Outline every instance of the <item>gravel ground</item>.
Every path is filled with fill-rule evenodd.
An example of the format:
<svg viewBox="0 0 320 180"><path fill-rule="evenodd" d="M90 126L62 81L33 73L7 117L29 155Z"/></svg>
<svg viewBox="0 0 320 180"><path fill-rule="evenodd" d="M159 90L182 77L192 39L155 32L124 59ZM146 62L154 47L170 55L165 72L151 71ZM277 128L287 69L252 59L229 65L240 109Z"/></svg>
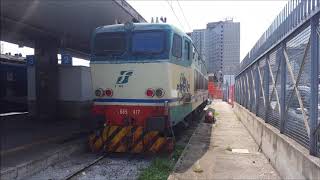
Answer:
<svg viewBox="0 0 320 180"><path fill-rule="evenodd" d="M136 179L142 169L148 167L151 161L151 158L147 158L135 157L131 155L127 155L117 155L117 157L107 157L102 160L93 166L90 167L85 171L78 175L73 179L127 179ZM69 175L77 171L89 163L101 156L96 154L86 152L88 153L77 153L72 155L64 161L59 162L36 174L25 179L37 179L42 180L46 179L50 180L63 179Z"/></svg>
<svg viewBox="0 0 320 180"><path fill-rule="evenodd" d="M146 168L150 165L153 158L140 155L116 154L118 155L111 155L98 162L98 163L90 167L72 179L82 180L87 179L106 179L110 180L121 179L137 179L141 171ZM78 152L65 159L65 160L57 163L40 172L33 175L25 179L35 180L33 179L46 180L44 179L51 180L64 179L71 174L79 170L85 166L101 156L101 155L88 152ZM189 139L196 128L199 122L193 122L188 129L185 129L178 132L176 138L178 145L184 146L189 140Z"/></svg>
<svg viewBox="0 0 320 180"><path fill-rule="evenodd" d="M148 167L149 166L151 161L150 160L142 159L129 159L131 160L126 159L112 158L113 159L108 158L107 159L103 159L102 161L95 165L91 167L87 170L81 174L74 178L75 179L83 180L88 179L108 179L112 180L121 179L137 179L141 170Z"/></svg>

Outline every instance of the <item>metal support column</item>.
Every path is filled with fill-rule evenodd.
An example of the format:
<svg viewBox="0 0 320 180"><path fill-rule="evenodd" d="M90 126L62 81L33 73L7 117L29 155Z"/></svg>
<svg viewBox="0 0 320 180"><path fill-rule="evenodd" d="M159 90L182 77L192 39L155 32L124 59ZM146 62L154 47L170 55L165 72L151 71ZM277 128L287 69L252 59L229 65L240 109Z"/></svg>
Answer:
<svg viewBox="0 0 320 180"><path fill-rule="evenodd" d="M268 122L268 114L270 106L269 89L269 80L270 76L269 72L270 73L268 64L269 62L269 55L266 55L266 60L264 70L264 76L263 81L264 79L264 83L265 89L264 87L265 93L265 115L264 119L267 124Z"/></svg>
<svg viewBox="0 0 320 180"><path fill-rule="evenodd" d="M286 72L287 68L286 66L286 62L284 58L284 51L286 47L286 43L284 41L281 46L279 55L280 65L280 133L284 133L285 129L285 125L286 117L285 113L286 99Z"/></svg>
<svg viewBox="0 0 320 180"><path fill-rule="evenodd" d="M319 25L319 18L320 17L316 16L311 19L311 39L310 37L311 43L310 41L311 49L311 72L310 76L311 80L311 91L310 106L310 118L309 122L310 128L310 155L314 155L314 157L317 153L317 137L316 128L318 124L318 83L319 59L319 37L317 33L317 29Z"/></svg>

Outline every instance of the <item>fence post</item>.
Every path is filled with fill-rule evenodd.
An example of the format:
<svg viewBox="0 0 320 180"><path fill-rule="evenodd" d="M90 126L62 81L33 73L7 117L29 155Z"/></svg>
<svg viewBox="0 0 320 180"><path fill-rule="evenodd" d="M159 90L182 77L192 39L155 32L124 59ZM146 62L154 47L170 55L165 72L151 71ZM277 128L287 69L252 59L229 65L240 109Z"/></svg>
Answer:
<svg viewBox="0 0 320 180"><path fill-rule="evenodd" d="M311 20L311 33L310 37L311 43L310 41L311 53L311 71L310 75L311 85L310 112L310 123L309 121L310 129L310 155L312 155L316 156L317 154L317 135L315 131L318 124L318 83L319 85L318 79L319 74L318 76L319 67L318 69L319 63L319 37L317 33L317 29L319 25L319 16L314 16Z"/></svg>
<svg viewBox="0 0 320 180"><path fill-rule="evenodd" d="M242 72L239 76L240 86L240 91L241 89L240 96L240 104L243 106L244 103L243 102L244 91L242 90L244 89L243 85L242 76Z"/></svg>
<svg viewBox="0 0 320 180"><path fill-rule="evenodd" d="M269 62L269 54L267 54L266 57L265 62L266 60L264 70L264 79L263 77L265 88L265 115L264 119L266 123L268 123L268 119L269 103L270 105L269 101L270 97L269 99L269 80L270 76L269 72L270 73L268 64Z"/></svg>
<svg viewBox="0 0 320 180"><path fill-rule="evenodd" d="M255 98L254 95L255 88L254 90L253 87L254 81L254 77L252 77L252 76L253 64L252 66L249 70L249 74L248 77L250 86L249 84L250 95L250 99L251 97L250 102L250 108L249 108L252 113L254 110L254 106L253 108Z"/></svg>
<svg viewBox="0 0 320 180"><path fill-rule="evenodd" d="M284 133L285 129L285 125L286 117L285 112L286 112L285 108L286 102L286 74L286 62L284 58L284 51L286 48L286 44L284 41L281 45L280 50L280 87L280 124L280 133Z"/></svg>
<svg viewBox="0 0 320 180"><path fill-rule="evenodd" d="M244 79L245 89L244 87L245 91L245 96L244 97L245 101L245 105L246 109L250 109L248 108L249 106L249 94L248 89L249 87L247 75L247 71L246 73L247 70L245 71L243 77L244 75Z"/></svg>
<svg viewBox="0 0 320 180"><path fill-rule="evenodd" d="M238 77L236 77L236 81L235 92L235 97L236 95L235 99L238 104L239 104L239 98L238 100L239 94L239 84Z"/></svg>
<svg viewBox="0 0 320 180"><path fill-rule="evenodd" d="M247 106L245 105L246 103L245 95L246 91L245 92L245 87L244 74L243 76L244 73L241 74L242 88L242 106L245 107Z"/></svg>
<svg viewBox="0 0 320 180"><path fill-rule="evenodd" d="M237 76L237 103L240 104L240 96L241 90L240 87L241 89L240 83L239 76Z"/></svg>
<svg viewBox="0 0 320 180"><path fill-rule="evenodd" d="M234 92L235 96L234 101L237 102L237 94L238 94L237 90L238 90L237 86L238 82L237 84L237 79L235 76L235 81L234 86L235 84L234 88Z"/></svg>
<svg viewBox="0 0 320 180"><path fill-rule="evenodd" d="M256 65L255 78L255 87L256 95L255 100L256 98L256 103L255 103L256 105L255 110L257 117L259 113L258 114L259 109L259 105L260 91L260 81L258 67L259 69L259 62L261 61L257 61Z"/></svg>

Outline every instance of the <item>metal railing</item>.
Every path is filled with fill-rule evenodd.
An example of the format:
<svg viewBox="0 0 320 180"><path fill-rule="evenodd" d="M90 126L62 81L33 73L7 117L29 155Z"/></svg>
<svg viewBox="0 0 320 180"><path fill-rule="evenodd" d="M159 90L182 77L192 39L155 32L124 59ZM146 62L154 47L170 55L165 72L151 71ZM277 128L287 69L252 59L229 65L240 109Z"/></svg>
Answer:
<svg viewBox="0 0 320 180"><path fill-rule="evenodd" d="M268 123L280 130L280 132L290 137L305 147L309 149L311 155L319 156L320 152L320 127L320 118L318 115L320 111L319 90L320 85L319 60L319 41L320 31L319 27L320 7L320 0L290 0L271 25L244 59L241 63L241 69L239 73L236 77L235 91L236 95L235 101L257 115L262 118Z"/></svg>

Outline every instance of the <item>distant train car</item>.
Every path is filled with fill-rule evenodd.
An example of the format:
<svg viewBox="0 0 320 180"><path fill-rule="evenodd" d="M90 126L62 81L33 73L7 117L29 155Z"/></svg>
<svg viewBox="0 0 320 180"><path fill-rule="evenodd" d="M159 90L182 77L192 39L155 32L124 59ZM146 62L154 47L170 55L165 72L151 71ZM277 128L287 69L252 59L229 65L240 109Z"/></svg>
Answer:
<svg viewBox="0 0 320 180"><path fill-rule="evenodd" d="M101 118L105 124L105 128L100 133L90 136L90 144L93 150L98 150L103 147L106 152L130 152L134 153L147 152L156 152L172 149L174 137L172 128L182 121L190 114L197 109L205 106L208 98L208 80L206 67L195 48L190 37L173 26L165 24L127 23L100 27L94 31L92 42L91 68L93 87L95 94L93 109L94 116Z"/></svg>
<svg viewBox="0 0 320 180"><path fill-rule="evenodd" d="M15 56L1 54L0 61L0 113L17 112L23 112L27 111L27 72L26 63L23 57Z"/></svg>

